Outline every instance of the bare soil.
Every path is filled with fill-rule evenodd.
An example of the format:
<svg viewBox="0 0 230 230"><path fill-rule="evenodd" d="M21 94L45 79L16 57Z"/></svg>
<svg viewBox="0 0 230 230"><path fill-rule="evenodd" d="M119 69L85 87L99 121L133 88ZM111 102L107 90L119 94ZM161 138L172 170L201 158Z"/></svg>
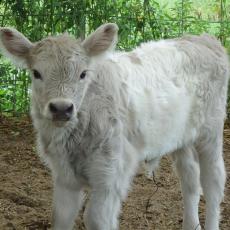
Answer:
<svg viewBox="0 0 230 230"><path fill-rule="evenodd" d="M52 179L49 171L40 161L35 149L35 137L31 123L27 117L19 120L0 117L0 230L27 229L31 230L40 229L44 230L50 228L52 200ZM172 163L170 157L164 157L154 181L149 180L141 173L136 176L133 183L132 189L129 194L128 198L124 204L120 218L120 230L174 230L181 229L182 225L182 214L183 210L181 193L178 179L172 169ZM222 217L220 230L230 230L230 127L226 125L224 132L225 136L224 147L225 162L227 173L227 181L225 194L225 198L222 204ZM201 197L200 210L200 218L202 226L204 225L205 210L203 197ZM82 211L76 222L76 229L83 230L85 229L82 219Z"/></svg>

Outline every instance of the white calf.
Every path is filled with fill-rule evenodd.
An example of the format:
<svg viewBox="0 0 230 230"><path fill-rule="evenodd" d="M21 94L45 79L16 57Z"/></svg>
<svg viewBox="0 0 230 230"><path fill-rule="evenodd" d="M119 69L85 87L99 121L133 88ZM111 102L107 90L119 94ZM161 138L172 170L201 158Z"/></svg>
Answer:
<svg viewBox="0 0 230 230"><path fill-rule="evenodd" d="M184 213L183 230L194 230L200 228L198 215L199 191L200 181L205 196L207 209L205 226L207 230L219 230L220 204L224 194L225 172L222 154L223 132L229 70L227 55L218 41L209 35L183 37L178 39L145 43L131 52L116 52L112 49L116 46L118 27L114 24L104 24L82 42L66 35L50 37L36 43L32 43L16 30L8 28L0 28L1 47L4 53L14 61L29 69L32 76L31 114L37 134L39 152L52 171L54 183L54 200L53 219L54 229L72 229L76 215L80 209L83 198L83 189L88 186L91 190L91 196L85 215L85 224L89 230L118 230L118 218L121 202L125 197L132 178L136 171L138 162L146 159L154 167L154 161L171 152L180 177L184 204Z"/></svg>

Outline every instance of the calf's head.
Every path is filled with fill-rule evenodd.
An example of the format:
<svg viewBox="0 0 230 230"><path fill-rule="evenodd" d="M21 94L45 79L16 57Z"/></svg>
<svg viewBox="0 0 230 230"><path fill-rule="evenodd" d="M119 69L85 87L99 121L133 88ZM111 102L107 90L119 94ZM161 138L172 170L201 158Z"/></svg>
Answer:
<svg viewBox="0 0 230 230"><path fill-rule="evenodd" d="M28 69L31 74L32 82L32 93L31 97L33 114L38 116L43 119L47 119L53 122L65 123L70 120L76 120L76 114L87 91L88 86L92 80L94 75L93 67L91 66L92 60L103 54L115 46L117 39L117 34L118 28L116 24L109 23L101 26L82 42L65 34L54 37L49 37L35 43L30 42L23 34L12 28L0 28L0 47L4 55L11 59L16 65Z"/></svg>

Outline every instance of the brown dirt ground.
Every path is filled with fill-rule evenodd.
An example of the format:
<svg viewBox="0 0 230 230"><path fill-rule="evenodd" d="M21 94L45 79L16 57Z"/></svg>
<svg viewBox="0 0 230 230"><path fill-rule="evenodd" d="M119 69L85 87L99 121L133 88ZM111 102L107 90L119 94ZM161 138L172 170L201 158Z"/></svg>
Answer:
<svg viewBox="0 0 230 230"><path fill-rule="evenodd" d="M31 123L28 118L18 120L0 117L0 230L27 229L33 230L38 229L50 229L51 210L52 202L52 183L50 173L41 163L35 151L35 146L34 135ZM122 213L120 217L120 230L172 230L181 229L182 223L182 200L179 188L179 183L177 178L172 170L170 157L164 157L162 161L154 182L149 180L143 175L139 174L134 180L132 189L127 200L123 205ZM225 140L224 144L225 160L228 178L226 186L225 197L222 207L222 217L220 229L230 229L230 128L226 126L225 131ZM201 225L204 225L204 201L201 197L200 214ZM76 223L77 229L84 230L84 226L81 213Z"/></svg>

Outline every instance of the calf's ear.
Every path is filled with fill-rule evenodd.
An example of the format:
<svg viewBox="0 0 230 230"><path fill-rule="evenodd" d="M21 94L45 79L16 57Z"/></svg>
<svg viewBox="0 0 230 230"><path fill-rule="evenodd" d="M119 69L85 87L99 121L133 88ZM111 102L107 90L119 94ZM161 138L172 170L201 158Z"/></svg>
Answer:
<svg viewBox="0 0 230 230"><path fill-rule="evenodd" d="M101 54L102 53L108 50L115 48L117 42L117 38L118 30L119 29L117 25L113 23L109 23L101 25L96 31L95 31L86 38L82 43L82 45L86 51L88 55L92 56Z"/></svg>
<svg viewBox="0 0 230 230"><path fill-rule="evenodd" d="M4 56L8 57L14 64L20 67L27 67L27 62L29 54L30 49L33 45L26 37L15 29L6 27L0 27L0 49Z"/></svg>

